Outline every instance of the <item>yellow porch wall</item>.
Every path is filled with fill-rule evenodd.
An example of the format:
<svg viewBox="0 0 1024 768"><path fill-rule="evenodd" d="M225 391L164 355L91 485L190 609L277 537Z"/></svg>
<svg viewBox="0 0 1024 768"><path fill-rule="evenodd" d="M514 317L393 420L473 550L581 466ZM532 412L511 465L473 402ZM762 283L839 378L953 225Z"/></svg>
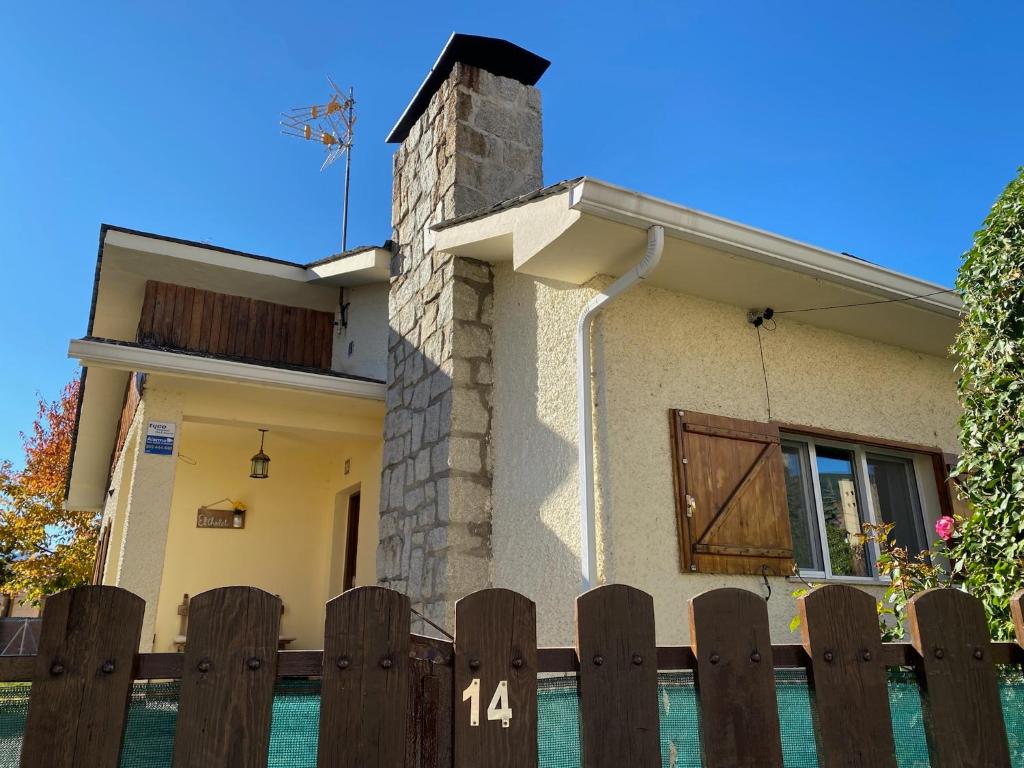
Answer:
<svg viewBox="0 0 1024 768"><path fill-rule="evenodd" d="M362 505L357 579L362 583L374 583L380 448L366 442L336 442L283 432L268 433L266 451L271 457L269 478L260 481L249 478L249 459L259 443L256 430L185 422L178 450L187 459L179 460L157 615L155 651L173 650L173 638L181 632L177 608L185 594L192 596L209 589L230 585L252 585L280 596L286 608L282 620L282 635L296 638L291 649L322 647L325 600L342 590L329 582L333 545L335 492L360 484ZM226 497L242 501L248 506L244 530L200 529L196 527L197 508ZM351 458L351 474L343 476L343 459ZM344 535L338 541L344 552Z"/></svg>
<svg viewBox="0 0 1024 768"><path fill-rule="evenodd" d="M706 589L728 584L763 592L762 579L680 573L668 416L670 408L690 409L749 419L766 420L765 388L754 328L745 321L746 309L641 286L623 295L600 316L594 336L599 570L603 581L628 583L651 592L655 598L659 643L688 643L685 600ZM576 434L575 329L580 310L606 278L584 288L534 280L503 265L495 269L495 350L493 573L494 585L516 589L538 602L539 639L544 645L573 642L573 602L580 589ZM774 332L763 331L773 419L957 450L955 379L951 361L817 328L783 316ZM787 626L794 612L791 581L774 579L769 611L776 642L792 641Z"/></svg>

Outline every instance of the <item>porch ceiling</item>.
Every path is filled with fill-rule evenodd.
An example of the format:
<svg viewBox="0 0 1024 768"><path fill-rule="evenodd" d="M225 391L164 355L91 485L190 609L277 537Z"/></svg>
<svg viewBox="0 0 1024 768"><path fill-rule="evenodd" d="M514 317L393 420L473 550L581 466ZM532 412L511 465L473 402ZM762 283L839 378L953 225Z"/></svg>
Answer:
<svg viewBox="0 0 1024 768"><path fill-rule="evenodd" d="M73 340L68 355L79 359L87 369L66 501L69 508L99 510L104 504L115 430L130 370L148 373L147 389L160 388L183 394L185 403L184 420L295 431L328 439L380 440L383 434L384 384L377 382L191 356L178 353L112 344L90 340Z"/></svg>

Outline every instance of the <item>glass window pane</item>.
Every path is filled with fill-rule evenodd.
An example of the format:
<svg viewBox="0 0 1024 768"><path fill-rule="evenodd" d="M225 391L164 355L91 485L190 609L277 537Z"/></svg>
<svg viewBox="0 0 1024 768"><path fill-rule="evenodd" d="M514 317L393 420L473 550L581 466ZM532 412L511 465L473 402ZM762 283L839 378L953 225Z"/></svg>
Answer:
<svg viewBox="0 0 1024 768"><path fill-rule="evenodd" d="M817 469L820 486L828 549L830 557L832 575L871 576L871 566L862 531L863 520L858 502L856 476L854 470L854 454L851 450L816 445Z"/></svg>
<svg viewBox="0 0 1024 768"><path fill-rule="evenodd" d="M801 570L824 571L817 515L815 510L811 477L807 448L806 444L783 442L782 449L787 498L795 562Z"/></svg>
<svg viewBox="0 0 1024 768"><path fill-rule="evenodd" d="M906 548L911 555L927 550L927 545L913 465L910 460L899 457L868 454L867 459L870 490L875 507L884 522L894 524L894 538L897 545Z"/></svg>

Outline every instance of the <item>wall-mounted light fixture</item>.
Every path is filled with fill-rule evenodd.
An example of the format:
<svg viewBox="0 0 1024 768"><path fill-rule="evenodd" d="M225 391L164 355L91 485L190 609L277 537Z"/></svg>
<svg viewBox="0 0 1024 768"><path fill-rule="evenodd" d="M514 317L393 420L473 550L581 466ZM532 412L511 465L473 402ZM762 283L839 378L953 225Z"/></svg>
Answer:
<svg viewBox="0 0 1024 768"><path fill-rule="evenodd" d="M265 434L269 430L263 429L259 429L261 435L260 448L257 454L254 455L251 460L251 469L250 478L257 479L267 479L269 472L270 457L263 451Z"/></svg>

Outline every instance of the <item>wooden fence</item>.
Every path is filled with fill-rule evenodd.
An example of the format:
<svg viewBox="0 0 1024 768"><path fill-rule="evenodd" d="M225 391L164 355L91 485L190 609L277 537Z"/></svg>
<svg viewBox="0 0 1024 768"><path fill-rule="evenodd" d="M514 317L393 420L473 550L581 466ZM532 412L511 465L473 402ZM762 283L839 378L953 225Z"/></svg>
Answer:
<svg viewBox="0 0 1024 768"><path fill-rule="evenodd" d="M410 635L410 601L402 594L375 586L353 589L327 603L324 651L278 651L280 600L252 587L228 587L200 594L191 603L188 641L184 653L137 654L145 605L139 597L118 588L90 585L48 599L37 656L0 659L0 681L32 680L21 766L117 766L132 685L134 679L181 679L173 761L176 768L266 765L275 681L288 676L321 678L318 766L474 768L537 766L537 674L548 672L577 673L582 761L586 768L661 767L657 671L690 669L696 674L703 766L783 766L774 669L800 666L808 671L820 766L896 766L885 668L912 666L919 674L932 766L1000 768L1011 765L998 692L997 665L1024 664L1024 590L1013 598L1018 643L990 643L980 603L959 590L930 590L915 596L908 612L912 643L882 644L872 597L852 587L829 584L799 600L803 638L800 645L771 645L765 600L742 589L717 589L690 600L690 646L656 647L653 598L629 586L611 585L594 589L577 599L577 647L537 649L534 603L517 593L496 588L472 594L457 602L454 643Z"/></svg>

